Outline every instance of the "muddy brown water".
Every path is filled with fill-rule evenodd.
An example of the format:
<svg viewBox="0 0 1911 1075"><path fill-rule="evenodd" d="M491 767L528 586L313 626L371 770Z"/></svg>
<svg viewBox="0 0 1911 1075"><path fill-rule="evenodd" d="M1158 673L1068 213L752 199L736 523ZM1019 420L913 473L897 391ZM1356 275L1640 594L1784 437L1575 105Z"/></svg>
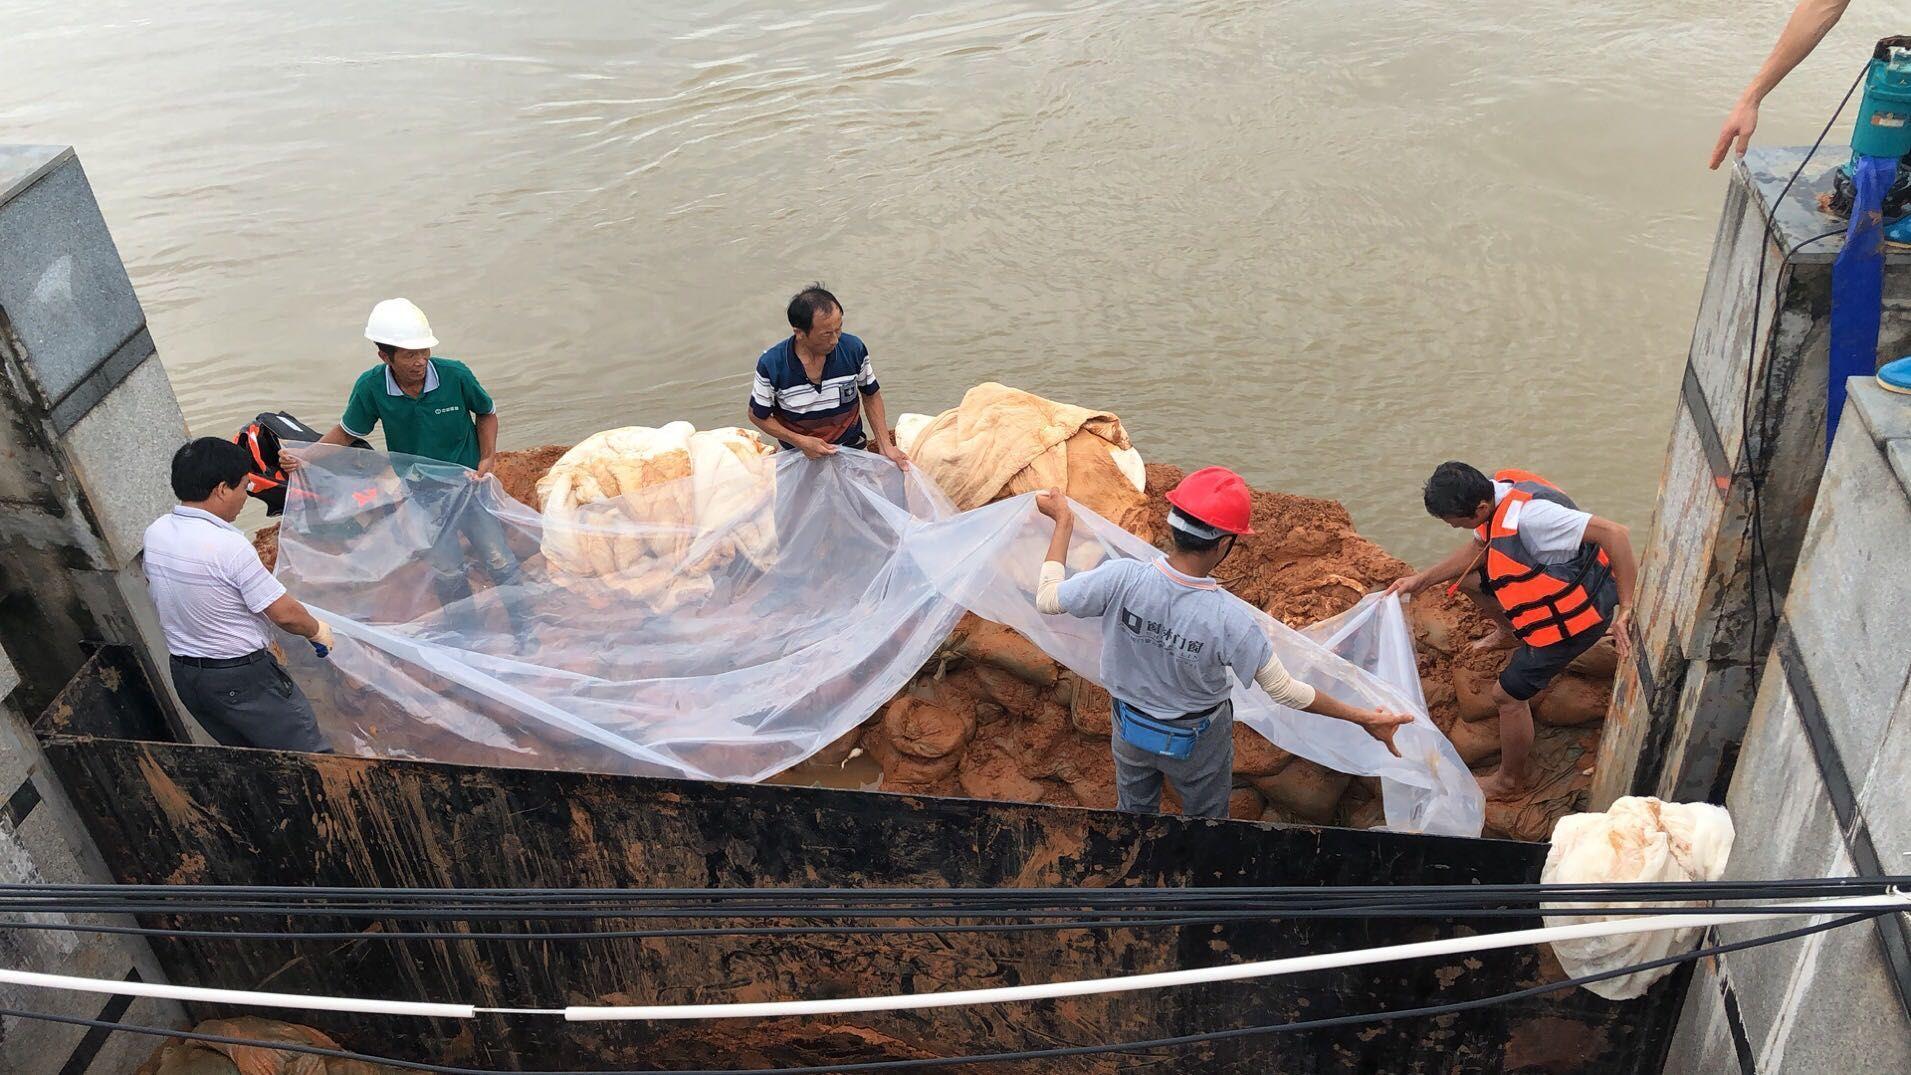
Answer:
<svg viewBox="0 0 1911 1075"><path fill-rule="evenodd" d="M1343 500L1366 535L1412 560L1437 555L1452 539L1419 512L1416 485L1433 463L1450 456L1547 472L1595 509L1645 527L1724 181L1701 166L1719 119L1782 25L1789 4L1372 0L1080 0L1072 3L852 1L826 6L745 0L509 5L351 0L319 4L11 0L0 58L0 138L78 145L194 431L225 433L266 405L329 423L370 355L358 332L373 300L403 293L431 313L445 355L470 360L500 401L506 447L573 441L614 424L738 423L754 356L781 333L780 304L800 283L822 277L846 299L849 329L869 341L893 410L937 411L984 378L1119 412L1149 457L1182 465L1228 462L1259 486ZM1905 24L1903 3L1859 6L1765 107L1763 139L1809 142L1875 38Z"/></svg>

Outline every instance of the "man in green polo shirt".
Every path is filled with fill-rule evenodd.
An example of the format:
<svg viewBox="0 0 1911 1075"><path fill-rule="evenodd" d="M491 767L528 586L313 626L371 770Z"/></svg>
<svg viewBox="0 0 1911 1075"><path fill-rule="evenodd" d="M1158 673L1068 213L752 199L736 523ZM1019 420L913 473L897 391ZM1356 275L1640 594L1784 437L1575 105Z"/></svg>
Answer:
<svg viewBox="0 0 1911 1075"><path fill-rule="evenodd" d="M318 443L344 445L369 436L374 426L383 423L388 452L459 465L469 469L474 483L495 470L498 421L494 402L465 363L432 355L437 341L423 312L408 300L396 297L376 304L364 335L373 342L381 363L358 376L341 419ZM414 482L412 502L435 517L436 537L426 556L433 570L435 592L445 607L447 622L470 632L478 624L460 538L465 538L497 588L521 646L528 640L529 624L517 587L519 563L497 518L466 490L448 493L440 482ZM291 457L284 469L295 470L301 461Z"/></svg>

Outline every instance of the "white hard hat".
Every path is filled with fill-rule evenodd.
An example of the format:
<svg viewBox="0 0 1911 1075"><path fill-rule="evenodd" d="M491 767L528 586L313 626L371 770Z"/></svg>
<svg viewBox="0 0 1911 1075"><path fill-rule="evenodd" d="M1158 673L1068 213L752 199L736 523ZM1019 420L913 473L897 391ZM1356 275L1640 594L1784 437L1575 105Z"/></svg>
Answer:
<svg viewBox="0 0 1911 1075"><path fill-rule="evenodd" d="M364 335L373 342L407 350L429 349L435 347L438 343L422 310L406 298L394 298L379 302L371 312Z"/></svg>

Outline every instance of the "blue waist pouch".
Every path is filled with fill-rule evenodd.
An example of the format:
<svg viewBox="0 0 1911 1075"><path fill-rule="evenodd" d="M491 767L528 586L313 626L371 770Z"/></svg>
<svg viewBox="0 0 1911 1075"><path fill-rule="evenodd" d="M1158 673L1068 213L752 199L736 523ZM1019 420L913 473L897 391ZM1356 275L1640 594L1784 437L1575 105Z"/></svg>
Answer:
<svg viewBox="0 0 1911 1075"><path fill-rule="evenodd" d="M1214 709L1210 709L1196 722L1177 721L1172 723L1160 720L1115 698L1112 706L1114 727L1123 741L1141 750L1160 756L1180 760L1190 756L1199 737L1212 724Z"/></svg>

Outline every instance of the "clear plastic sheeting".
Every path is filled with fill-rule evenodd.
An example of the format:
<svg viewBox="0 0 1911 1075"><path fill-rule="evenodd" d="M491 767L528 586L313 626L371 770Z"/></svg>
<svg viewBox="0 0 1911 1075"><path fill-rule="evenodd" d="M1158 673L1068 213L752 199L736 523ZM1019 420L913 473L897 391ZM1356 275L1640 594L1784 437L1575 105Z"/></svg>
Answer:
<svg viewBox="0 0 1911 1075"><path fill-rule="evenodd" d="M1026 495L961 514L918 472L854 450L811 462L795 452L728 462L718 471L639 489L550 518L503 495L497 483L453 465L342 448L314 451L296 477L280 533L278 576L334 630L339 642L328 662L287 646L336 749L360 755L750 782L784 771L853 729L887 702L932 658L965 608L1014 628L1080 675L1096 678L1100 635L1094 622L1036 613L1032 592L1051 528ZM1259 692L1236 692L1236 716L1285 750L1344 772L1381 777L1389 828L1474 836L1483 826L1483 801L1469 771L1426 715L1408 631L1397 599L1369 598L1347 613L1299 633L1263 616L1277 653L1294 675L1345 700L1413 713L1397 737L1401 759L1351 725L1278 707ZM640 598L577 561L544 550L640 549L688 595L668 601ZM1070 569L1113 556L1157 556L1150 545L1081 508Z"/></svg>

